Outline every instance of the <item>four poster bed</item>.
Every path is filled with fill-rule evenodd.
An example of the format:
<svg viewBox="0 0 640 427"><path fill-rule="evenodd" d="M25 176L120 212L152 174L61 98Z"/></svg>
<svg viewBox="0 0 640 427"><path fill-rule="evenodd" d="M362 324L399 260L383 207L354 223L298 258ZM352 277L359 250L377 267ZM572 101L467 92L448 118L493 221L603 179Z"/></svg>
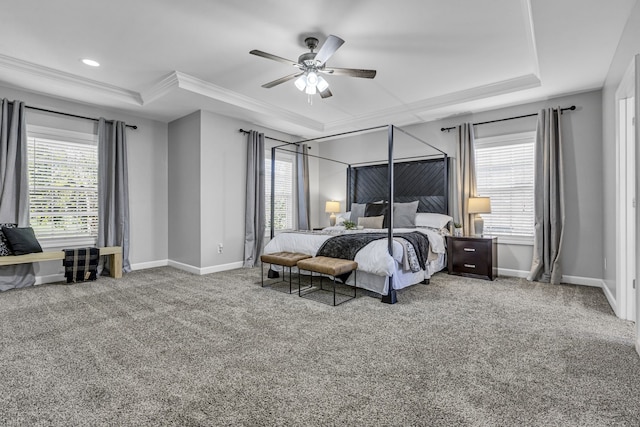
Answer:
<svg viewBox="0 0 640 427"><path fill-rule="evenodd" d="M427 283L432 274L446 267L445 235L449 233L447 226L451 219L448 215L448 157L446 153L399 128L390 125L375 129L388 128L388 158L386 162L370 162L365 166L354 167L351 163L346 168L347 212L341 214L336 226L328 227L320 231L305 231L284 232L274 235L273 216L271 220L271 239L263 250L265 254L280 252L294 252L317 256L351 259L358 263L357 286L380 294L384 303L396 303L396 290L419 283ZM413 157L421 160L400 161L394 162L394 135L397 131L428 147L433 154ZM345 219L363 225L354 230L346 230L342 224ZM272 189L274 184L276 150L284 146L272 148ZM340 278L346 283L352 285L354 276ZM273 213L274 199L273 192L271 201ZM313 140L335 137L331 135Z"/></svg>

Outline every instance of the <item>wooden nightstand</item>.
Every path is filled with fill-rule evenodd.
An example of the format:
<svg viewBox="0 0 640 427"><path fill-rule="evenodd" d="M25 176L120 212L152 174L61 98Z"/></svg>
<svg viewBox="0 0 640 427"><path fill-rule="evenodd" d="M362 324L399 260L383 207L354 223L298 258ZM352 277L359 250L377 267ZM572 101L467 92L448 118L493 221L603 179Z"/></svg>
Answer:
<svg viewBox="0 0 640 427"><path fill-rule="evenodd" d="M446 236L447 248L448 273L463 276L493 280L497 277L497 238L467 237L460 237Z"/></svg>

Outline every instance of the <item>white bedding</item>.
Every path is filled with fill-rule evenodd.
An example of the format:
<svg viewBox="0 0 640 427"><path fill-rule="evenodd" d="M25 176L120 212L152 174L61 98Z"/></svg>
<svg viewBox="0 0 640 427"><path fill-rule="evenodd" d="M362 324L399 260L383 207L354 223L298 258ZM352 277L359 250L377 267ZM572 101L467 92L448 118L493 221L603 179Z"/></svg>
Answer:
<svg viewBox="0 0 640 427"><path fill-rule="evenodd" d="M445 240L443 235L436 230L428 228L403 228L394 230L394 234L406 232L418 231L426 235L429 241L431 251L438 256L427 264L427 270L416 272L406 271L402 269L403 248L401 243L394 240L393 245L393 258L388 252L388 239L376 240L368 244L357 253L354 260L358 263L357 286L384 295L388 293L389 277L393 276L394 289L401 289L430 278L432 274L445 267ZM264 254L286 251L303 253L314 256L325 241L333 236L345 233L386 232L386 229L345 230L343 226L327 227L322 232L284 232L277 235L265 245ZM352 284L355 276L351 275L347 283Z"/></svg>

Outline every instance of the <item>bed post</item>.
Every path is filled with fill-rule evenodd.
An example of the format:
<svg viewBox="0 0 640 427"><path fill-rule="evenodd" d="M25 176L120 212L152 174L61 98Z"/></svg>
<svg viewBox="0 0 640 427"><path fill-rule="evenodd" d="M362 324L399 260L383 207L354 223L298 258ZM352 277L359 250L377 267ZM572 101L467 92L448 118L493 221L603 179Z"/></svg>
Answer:
<svg viewBox="0 0 640 427"><path fill-rule="evenodd" d="M352 188L352 166L349 164L347 168L346 174L347 178L346 181L347 185L346 192L346 208L345 212L350 211L353 198L352 191L351 186Z"/></svg>
<svg viewBox="0 0 640 427"><path fill-rule="evenodd" d="M271 175L270 179L271 183L270 200L270 238L273 239L274 237L274 227L275 223L274 219L275 199L275 165L276 147L271 147Z"/></svg>
<svg viewBox="0 0 640 427"><path fill-rule="evenodd" d="M389 196L387 213L388 223L388 250L390 255L393 256L393 201L395 192L394 191L394 168L393 161L394 157L393 150L393 146L394 126L389 124L388 129L388 196ZM393 285L393 275L389 277L389 287L387 295L383 295L381 302L389 304L395 304L397 301L396 291Z"/></svg>
<svg viewBox="0 0 640 427"><path fill-rule="evenodd" d="M449 159L446 153L445 153L443 158L444 164L444 206L445 208L443 213L449 214Z"/></svg>

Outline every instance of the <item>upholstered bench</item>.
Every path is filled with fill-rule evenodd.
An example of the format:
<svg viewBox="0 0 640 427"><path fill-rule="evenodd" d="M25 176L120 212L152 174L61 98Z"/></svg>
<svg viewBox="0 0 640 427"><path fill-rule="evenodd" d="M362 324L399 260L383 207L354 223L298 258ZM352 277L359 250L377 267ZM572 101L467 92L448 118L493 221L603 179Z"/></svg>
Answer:
<svg viewBox="0 0 640 427"><path fill-rule="evenodd" d="M319 256L301 260L297 262L298 272L298 290L299 296L302 296L300 285L300 271L303 270L312 272L311 277L311 285L313 280L313 272L320 273L320 288L315 290L306 292L306 294L320 290L322 290L322 275L328 275L333 277L333 305L336 306L336 277L348 273L353 272L354 276L354 296L340 303L356 298L357 286L357 277L356 273L358 265L356 261ZM351 296L345 294L340 295Z"/></svg>
<svg viewBox="0 0 640 427"><path fill-rule="evenodd" d="M309 255L300 253L284 252L275 252L277 253L264 254L260 257L261 261L261 286L264 287L264 273L263 269L264 263L275 264L283 267L283 281L284 279L284 267L289 267L289 293L292 293L292 287L291 270L293 266L296 266L297 262L312 257Z"/></svg>

